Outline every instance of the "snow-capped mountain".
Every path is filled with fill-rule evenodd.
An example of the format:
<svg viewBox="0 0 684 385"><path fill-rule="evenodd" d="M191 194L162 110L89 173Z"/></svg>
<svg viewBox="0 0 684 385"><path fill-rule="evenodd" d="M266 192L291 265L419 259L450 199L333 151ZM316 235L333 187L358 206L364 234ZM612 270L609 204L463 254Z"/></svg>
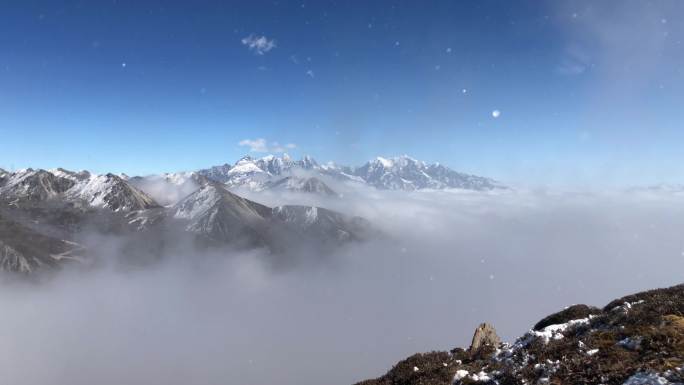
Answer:
<svg viewBox="0 0 684 385"><path fill-rule="evenodd" d="M166 252L176 253L179 248L191 246L203 250L208 249L258 247L266 248L272 253L289 253L302 248L335 246L343 242L364 239L364 221L321 208L311 207L306 208L283 206L275 209L241 197L229 191L228 185L214 181L200 173L188 172L129 178L111 173L99 175L85 171L75 172L62 169L46 170L27 169L12 173L1 172L0 179L0 270L29 273L46 268L58 268L67 262L97 259L102 237L116 234L117 257L136 263L155 259ZM290 162L286 159L269 158L256 160L241 159L228 173L234 181L251 173L269 176L273 173L287 173L291 168L317 167L313 161ZM315 178L301 179L285 175L275 188L296 188L302 191L328 192L329 188ZM160 206L150 194L166 199L167 206Z"/></svg>
<svg viewBox="0 0 684 385"><path fill-rule="evenodd" d="M145 193L134 187L120 177L113 174L97 175L86 171L74 172L62 169L48 170L25 169L14 173L7 173L0 188L0 199L10 202L41 202L51 200L59 200L95 208L104 208L116 211L142 210L157 207L157 203Z"/></svg>
<svg viewBox="0 0 684 385"><path fill-rule="evenodd" d="M222 183L226 183L228 180L228 173L232 167L232 166L226 163L227 164L216 166L210 167L210 168L197 171L197 173L212 180Z"/></svg>
<svg viewBox="0 0 684 385"><path fill-rule="evenodd" d="M312 193L329 196L337 196L338 194L322 181L319 178L313 177L308 178L292 176L288 176L275 181L269 181L262 186L264 190L297 192Z"/></svg>
<svg viewBox="0 0 684 385"><path fill-rule="evenodd" d="M25 199L29 201L41 201L53 198L65 192L74 186L74 181L70 179L59 177L47 171L43 170L24 169L12 174L5 174L4 182L0 188L0 196L9 199Z"/></svg>
<svg viewBox="0 0 684 385"><path fill-rule="evenodd" d="M378 157L355 169L354 174L360 177L367 183L379 189L402 190L435 189L455 188L473 190L489 190L504 187L494 181L487 178L456 172L438 163L429 165L405 155L400 157L388 158Z"/></svg>
<svg viewBox="0 0 684 385"><path fill-rule="evenodd" d="M371 227L361 218L349 218L343 214L322 208L307 206L281 206L273 208L248 200L228 191L224 185L216 183L208 183L176 205L171 209L173 218L186 221L186 230L218 242L234 242L238 240L255 245L267 246L276 249L281 248L284 243L297 244L301 236L322 241L340 241L359 240L364 238L363 234Z"/></svg>
<svg viewBox="0 0 684 385"><path fill-rule="evenodd" d="M132 186L120 177L111 173L104 175L92 175L88 178L81 181L73 188L65 193L68 199L86 202L90 207L105 208L115 211L132 211L149 209L159 206L152 198L140 190Z"/></svg>
<svg viewBox="0 0 684 385"><path fill-rule="evenodd" d="M405 156L390 158L378 157L359 167L339 166L331 163L322 165L309 156L295 162L286 154L281 157L271 155L257 159L247 156L242 158L232 166L224 165L198 171L198 173L219 182L224 183L230 187L245 187L255 190L262 190L285 177L304 174L321 178L327 178L364 183L379 189L402 190L437 189L453 188L485 191L504 187L492 179L458 172L438 163L430 164Z"/></svg>

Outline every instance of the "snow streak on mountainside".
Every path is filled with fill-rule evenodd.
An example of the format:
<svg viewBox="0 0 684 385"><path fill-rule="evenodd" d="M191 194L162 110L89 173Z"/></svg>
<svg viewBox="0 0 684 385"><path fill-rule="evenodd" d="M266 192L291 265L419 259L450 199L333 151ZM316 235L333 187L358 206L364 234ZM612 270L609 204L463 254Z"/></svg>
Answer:
<svg viewBox="0 0 684 385"><path fill-rule="evenodd" d="M292 176L298 173L364 183L379 189L402 190L437 189L456 188L474 190L489 190L504 187L492 179L457 172L439 164L430 164L405 156L387 159L379 157L359 167L346 167L333 164L321 165L309 156L295 162L286 154L281 157L271 155L257 159L247 156L242 158L232 166L225 165L197 171L202 175L232 187L238 186L247 187L254 190L263 190L274 186L284 176ZM319 193L328 193L314 189Z"/></svg>
<svg viewBox="0 0 684 385"><path fill-rule="evenodd" d="M10 271L22 273L30 273L40 268L54 268L63 263L72 261L81 262L82 258L77 255L81 247L75 243L54 238L40 233L16 222L7 219L0 215L0 271Z"/></svg>

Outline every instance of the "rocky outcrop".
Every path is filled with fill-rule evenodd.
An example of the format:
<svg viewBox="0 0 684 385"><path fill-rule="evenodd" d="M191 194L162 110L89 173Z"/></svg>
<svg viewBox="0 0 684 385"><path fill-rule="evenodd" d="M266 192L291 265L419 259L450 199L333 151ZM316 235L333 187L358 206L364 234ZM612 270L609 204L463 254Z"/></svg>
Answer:
<svg viewBox="0 0 684 385"><path fill-rule="evenodd" d="M575 305L553 314L538 322L535 327L512 343L502 343L495 349L482 350L485 342L493 343L497 341L492 327L484 324L477 328L470 350L457 348L449 352L433 352L414 355L400 362L382 377L358 383L365 385L401 385L424 384L438 385L481 384L544 384L671 385L684 384L684 284L668 288L653 290L627 296L611 302L602 309L584 305ZM483 354L471 354L473 350Z"/></svg>
<svg viewBox="0 0 684 385"><path fill-rule="evenodd" d="M500 338L497 334L495 328L491 325L487 323L481 323L475 331L469 350L470 354L477 354L486 349L488 350L495 349L499 346L502 342Z"/></svg>

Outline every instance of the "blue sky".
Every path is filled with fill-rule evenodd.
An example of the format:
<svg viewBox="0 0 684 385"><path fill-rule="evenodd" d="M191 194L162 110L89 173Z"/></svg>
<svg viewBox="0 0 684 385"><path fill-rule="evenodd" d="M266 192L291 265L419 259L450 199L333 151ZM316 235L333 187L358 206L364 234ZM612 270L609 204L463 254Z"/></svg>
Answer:
<svg viewBox="0 0 684 385"><path fill-rule="evenodd" d="M684 4L676 1L480 1L252 1L246 2L98 1L23 1L4 6L0 18L0 168L59 167L140 174L193 169L234 161L251 150L288 151L292 156L311 155L320 160L357 165L377 155L389 156L402 154L515 183L528 184L600 185L684 182L682 143L684 139ZM252 147L239 144L264 139L265 144Z"/></svg>

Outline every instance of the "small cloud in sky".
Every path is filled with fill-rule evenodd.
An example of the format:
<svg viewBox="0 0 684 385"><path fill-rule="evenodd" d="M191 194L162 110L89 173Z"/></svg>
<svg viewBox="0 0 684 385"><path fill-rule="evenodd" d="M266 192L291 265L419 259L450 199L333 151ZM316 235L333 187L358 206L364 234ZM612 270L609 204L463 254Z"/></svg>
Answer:
<svg viewBox="0 0 684 385"><path fill-rule="evenodd" d="M591 66L591 59L586 50L576 45L573 45L566 48L559 64L556 68L556 73L563 75L580 75L586 72Z"/></svg>
<svg viewBox="0 0 684 385"><path fill-rule="evenodd" d="M297 145L293 143L289 143L282 145L277 142L270 142L270 143L263 138L259 138L255 139L247 139L241 140L238 144L243 147L249 147L249 152L266 153L270 152L273 153L281 153L297 148Z"/></svg>
<svg viewBox="0 0 684 385"><path fill-rule="evenodd" d="M242 44L247 46L249 50L253 52L258 55L263 55L277 47L275 39L269 39L265 36L259 36L252 34L249 35L241 40Z"/></svg>
<svg viewBox="0 0 684 385"><path fill-rule="evenodd" d="M314 71L310 69L306 71L306 75L312 78L316 77L315 76L314 72L312 72Z"/></svg>

